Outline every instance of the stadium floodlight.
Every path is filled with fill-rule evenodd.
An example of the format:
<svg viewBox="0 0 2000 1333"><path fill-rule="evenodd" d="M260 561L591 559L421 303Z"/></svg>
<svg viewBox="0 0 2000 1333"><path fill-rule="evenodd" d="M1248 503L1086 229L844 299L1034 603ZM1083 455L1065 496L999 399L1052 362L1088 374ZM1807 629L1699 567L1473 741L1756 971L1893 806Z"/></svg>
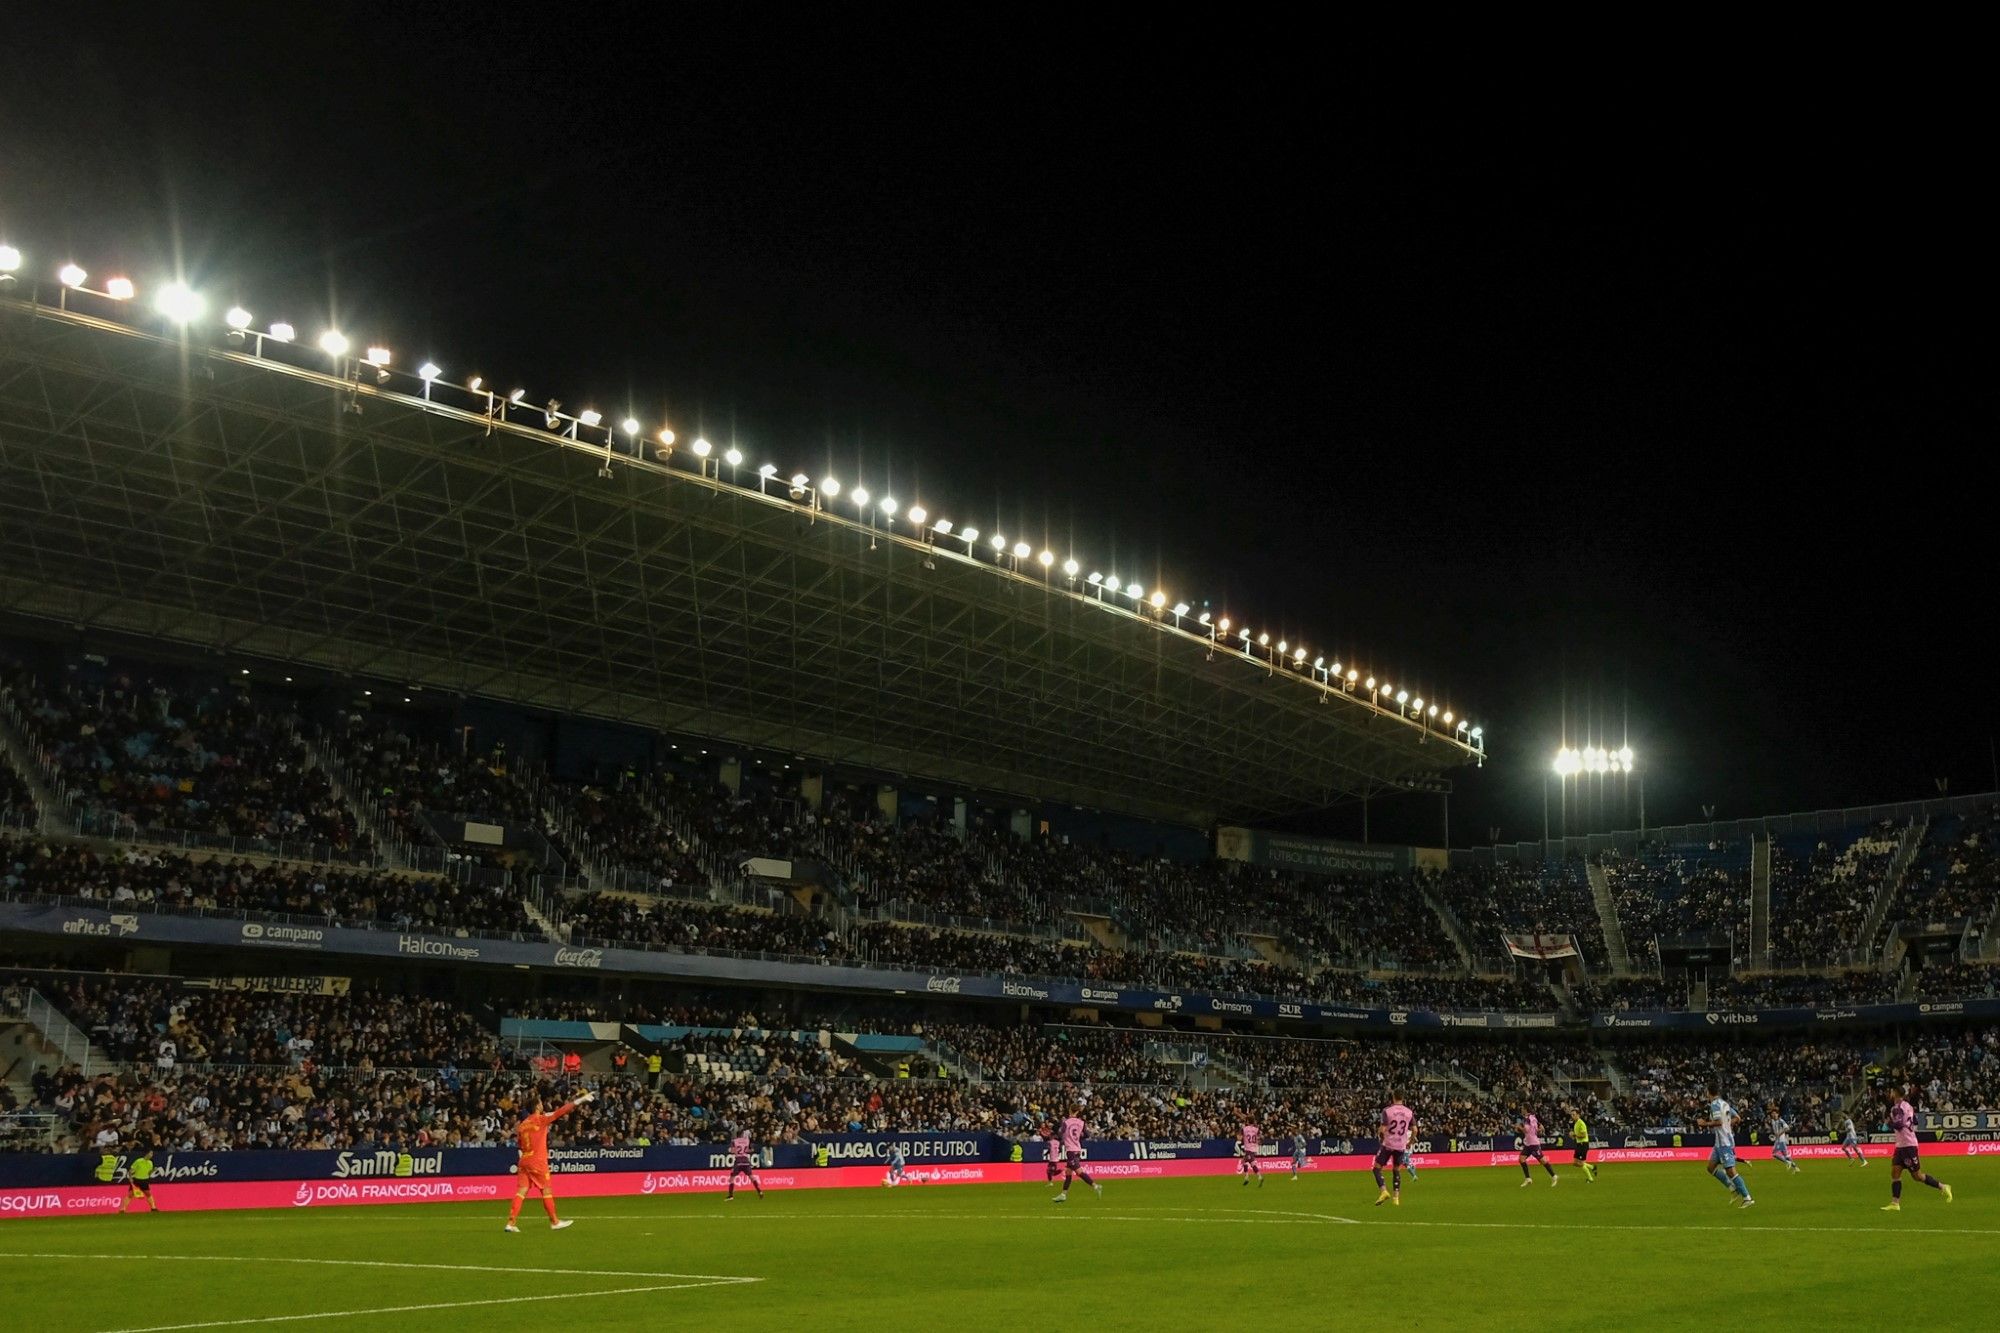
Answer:
<svg viewBox="0 0 2000 1333"><path fill-rule="evenodd" d="M136 290L132 280L123 276L110 279L106 285L105 294L113 300L128 301L134 298Z"/></svg>
<svg viewBox="0 0 2000 1333"><path fill-rule="evenodd" d="M1303 662L1306 654L1306 650L1303 646L1294 650L1293 659L1295 663Z"/></svg>
<svg viewBox="0 0 2000 1333"><path fill-rule="evenodd" d="M960 538L966 542L969 550L972 543L976 542L980 535L980 530L976 527L969 526L962 529L959 534Z"/></svg>
<svg viewBox="0 0 2000 1333"><path fill-rule="evenodd" d="M432 387L441 374L441 368L434 362L426 361L419 366L418 374L422 384L422 395L427 401L431 398Z"/></svg>
<svg viewBox="0 0 2000 1333"><path fill-rule="evenodd" d="M1012 549L1012 555L1017 559L1026 559L1032 552L1032 548L1025 542L1016 541Z"/></svg>
<svg viewBox="0 0 2000 1333"><path fill-rule="evenodd" d="M954 526L953 522L947 518L939 518L933 526L935 532L944 536L951 536Z"/></svg>
<svg viewBox="0 0 2000 1333"><path fill-rule="evenodd" d="M708 458L712 451L712 445L705 438L697 437L690 447L693 453L699 458Z"/></svg>
<svg viewBox="0 0 2000 1333"><path fill-rule="evenodd" d="M912 524L920 529L925 525L928 519L928 512L922 505L912 505L907 512L907 517Z"/></svg>
<svg viewBox="0 0 2000 1333"><path fill-rule="evenodd" d="M1474 726L1469 733L1475 740L1483 736L1483 727Z"/></svg>
<svg viewBox="0 0 2000 1333"><path fill-rule="evenodd" d="M1285 640L1280 639L1276 649L1281 656L1289 651L1289 645Z"/></svg>
<svg viewBox="0 0 2000 1333"><path fill-rule="evenodd" d="M1425 706L1422 697L1418 696L1412 700L1412 705L1415 711L1422 712Z"/></svg>
<svg viewBox="0 0 2000 1333"><path fill-rule="evenodd" d="M1434 703L1429 706L1428 712L1429 716L1436 717L1439 711L1438 706Z"/></svg>
<svg viewBox="0 0 2000 1333"><path fill-rule="evenodd" d="M379 346L371 346L366 350L364 358L367 363L378 368L388 367L392 361L392 355L389 349Z"/></svg>
<svg viewBox="0 0 2000 1333"><path fill-rule="evenodd" d="M1212 614L1204 610L1198 617L1198 623L1204 626L1209 626L1212 622Z"/></svg>
<svg viewBox="0 0 2000 1333"><path fill-rule="evenodd" d="M286 322L281 321L270 325L267 336L274 342L289 344L294 341L297 335L294 326Z"/></svg>
<svg viewBox="0 0 2000 1333"><path fill-rule="evenodd" d="M1633 766L1635 756L1633 750L1629 747L1622 747L1618 753L1619 760L1625 765L1628 770Z"/></svg>
<svg viewBox="0 0 2000 1333"><path fill-rule="evenodd" d="M1446 725L1450 725L1454 719L1454 715L1449 709L1443 713L1443 721Z"/></svg>
<svg viewBox="0 0 2000 1333"><path fill-rule="evenodd" d="M1377 690L1377 681L1375 677L1371 676L1366 679L1366 688L1373 693Z"/></svg>
<svg viewBox="0 0 2000 1333"><path fill-rule="evenodd" d="M1176 602L1172 609L1172 613L1176 618L1186 615L1191 609L1187 603L1183 602Z"/></svg>
<svg viewBox="0 0 2000 1333"><path fill-rule="evenodd" d="M1229 617L1223 616L1217 623L1217 627L1219 631L1226 632L1231 628L1231 621Z"/></svg>
<svg viewBox="0 0 2000 1333"><path fill-rule="evenodd" d="M321 350L329 355L337 358L343 356L349 348L349 341L344 335L334 330L326 330L319 338L318 345Z"/></svg>
<svg viewBox="0 0 2000 1333"><path fill-rule="evenodd" d="M790 479L791 496L795 499L801 499L806 496L809 483L808 474L796 473Z"/></svg>
<svg viewBox="0 0 2000 1333"><path fill-rule="evenodd" d="M155 308L170 321L178 325L186 325L199 317L205 308L205 300L183 282L173 282L161 289L155 300Z"/></svg>
<svg viewBox="0 0 2000 1333"><path fill-rule="evenodd" d="M635 418L629 416L621 421L621 428L626 434L636 437L642 428L640 422Z"/></svg>
<svg viewBox="0 0 2000 1333"><path fill-rule="evenodd" d="M475 374L468 379L465 386L466 390L477 393L482 390L484 383L483 377ZM492 395L489 392L489 399Z"/></svg>
<svg viewBox="0 0 2000 1333"><path fill-rule="evenodd" d="M886 517L893 518L898 511L899 505L894 496L883 496L877 507Z"/></svg>
<svg viewBox="0 0 2000 1333"><path fill-rule="evenodd" d="M88 277L87 271L74 263L70 263L63 266L58 273L58 278L62 285L68 288L82 288Z"/></svg>
<svg viewBox="0 0 2000 1333"><path fill-rule="evenodd" d="M1409 698L1408 690L1397 691L1395 698L1397 703L1400 705L1406 704Z"/></svg>
<svg viewBox="0 0 2000 1333"><path fill-rule="evenodd" d="M1565 746L1559 749L1553 765L1555 773L1565 777L1573 775L1581 769L1582 761L1578 753Z"/></svg>
<svg viewBox="0 0 2000 1333"><path fill-rule="evenodd" d="M602 414L593 409L585 409L579 414L578 419L583 426L592 427L598 426L602 420Z"/></svg>
<svg viewBox="0 0 2000 1333"><path fill-rule="evenodd" d="M670 428L662 427L657 437L662 446L670 449L676 442L677 438L676 433Z"/></svg>
<svg viewBox="0 0 2000 1333"><path fill-rule="evenodd" d="M1270 638L1268 632L1261 632L1257 637L1257 643L1261 646L1268 646L1270 642Z"/></svg>
<svg viewBox="0 0 2000 1333"><path fill-rule="evenodd" d="M990 540L990 544L996 552L1004 551L1006 546L1006 540L1002 534L994 533Z"/></svg>
<svg viewBox="0 0 2000 1333"><path fill-rule="evenodd" d="M1346 678L1351 687L1358 679L1360 674L1358 669L1350 669L1347 673Z"/></svg>
<svg viewBox="0 0 2000 1333"><path fill-rule="evenodd" d="M1124 590L1125 594L1131 597L1136 601L1144 597L1145 591L1140 582L1134 581L1127 584Z"/></svg>
<svg viewBox="0 0 2000 1333"><path fill-rule="evenodd" d="M1164 607L1166 603L1166 597L1164 593L1156 589L1148 599L1151 606L1157 610Z"/></svg>
<svg viewBox="0 0 2000 1333"><path fill-rule="evenodd" d="M252 322L252 315L247 310L240 306L233 306L224 314L224 321L228 328L240 332L247 329Z"/></svg>
<svg viewBox="0 0 2000 1333"><path fill-rule="evenodd" d="M1456 730L1460 732L1465 732L1468 728L1468 723L1464 720L1460 720L1457 725Z"/></svg>
<svg viewBox="0 0 2000 1333"><path fill-rule="evenodd" d="M1104 576L1099 572L1093 571L1086 577L1086 582L1092 586L1099 586L1103 585L1105 581Z"/></svg>
<svg viewBox="0 0 2000 1333"><path fill-rule="evenodd" d="M766 487L768 482L777 472L775 465L766 462L757 468L758 483L760 494L766 493Z"/></svg>
<svg viewBox="0 0 2000 1333"><path fill-rule="evenodd" d="M830 476L822 479L818 488L821 494L829 498L837 498L841 492L841 483L835 478Z"/></svg>
<svg viewBox="0 0 2000 1333"><path fill-rule="evenodd" d="M1038 562L1046 569L1052 568L1055 562L1055 557L1052 551L1045 549L1038 554L1037 558Z"/></svg>
<svg viewBox="0 0 2000 1333"><path fill-rule="evenodd" d="M1063 570L1067 578L1073 579L1078 575L1081 569L1080 563L1073 558L1068 558L1063 561Z"/></svg>
<svg viewBox="0 0 2000 1333"><path fill-rule="evenodd" d="M525 388L517 388L511 392L508 398L508 402L514 405L521 405L525 400L526 391Z"/></svg>
<svg viewBox="0 0 2000 1333"><path fill-rule="evenodd" d="M1325 663L1325 659L1323 655L1315 657L1313 664L1314 670L1320 670L1324 669Z"/></svg>
<svg viewBox="0 0 2000 1333"><path fill-rule="evenodd" d="M732 446L724 452L723 459L732 469L732 481L734 478L734 470L742 463L744 456L740 450Z"/></svg>
<svg viewBox="0 0 2000 1333"><path fill-rule="evenodd" d="M1122 591L1122 581L1114 575L1106 578L1102 585L1103 589L1114 594Z"/></svg>
<svg viewBox="0 0 2000 1333"><path fill-rule="evenodd" d="M863 486L856 485L850 492L850 497L857 507L866 508L870 500L870 492Z"/></svg>
<svg viewBox="0 0 2000 1333"><path fill-rule="evenodd" d="M23 262L22 253L12 245L0 244L0 274L12 274L18 271Z"/></svg>

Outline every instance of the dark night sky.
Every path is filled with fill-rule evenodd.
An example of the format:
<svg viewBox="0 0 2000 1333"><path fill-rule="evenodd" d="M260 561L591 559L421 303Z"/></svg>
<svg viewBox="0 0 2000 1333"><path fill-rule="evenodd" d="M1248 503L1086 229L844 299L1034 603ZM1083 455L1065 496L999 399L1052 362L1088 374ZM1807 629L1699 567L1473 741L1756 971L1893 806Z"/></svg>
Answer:
<svg viewBox="0 0 2000 1333"><path fill-rule="evenodd" d="M1545 762L1563 736L1630 741L1645 761L1650 822L1767 812L1989 788L1995 709L1979 639L1992 632L1991 483L1976 480L1994 438L1990 157L1981 115L1924 93L1765 87L1757 106L1701 80L1655 89L1518 88L1407 81L1369 89L1289 31L1067 26L1025 33L798 27L774 11L732 33L689 26L550 31L422 7L342 12L266 6L227 21L215 7L16 37L0 99L0 235L35 256L148 278L179 264L205 291L312 326L331 310L351 333L612 413L627 403L779 463L836 472L1135 574L1418 688L1483 720L1495 760L1453 799L1454 842L1538 835ZM1435 803L1374 830L1435 840Z"/></svg>

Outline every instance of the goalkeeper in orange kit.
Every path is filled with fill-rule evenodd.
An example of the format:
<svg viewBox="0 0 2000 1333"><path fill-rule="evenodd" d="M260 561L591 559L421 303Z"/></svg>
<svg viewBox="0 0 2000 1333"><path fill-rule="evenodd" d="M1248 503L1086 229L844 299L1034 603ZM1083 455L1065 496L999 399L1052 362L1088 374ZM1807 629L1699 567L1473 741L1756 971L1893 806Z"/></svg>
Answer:
<svg viewBox="0 0 2000 1333"><path fill-rule="evenodd" d="M538 1090L534 1097L534 1112L519 1122L515 1130L519 1155L518 1167L519 1181L505 1231L515 1233L519 1232L518 1217L531 1186L537 1191L550 1220L552 1229L559 1230L573 1225L572 1221L558 1219L554 1195L551 1188L546 1136L551 1124L580 1105L594 1101L594 1093L585 1091L552 1112L544 1112L544 1098Z"/></svg>

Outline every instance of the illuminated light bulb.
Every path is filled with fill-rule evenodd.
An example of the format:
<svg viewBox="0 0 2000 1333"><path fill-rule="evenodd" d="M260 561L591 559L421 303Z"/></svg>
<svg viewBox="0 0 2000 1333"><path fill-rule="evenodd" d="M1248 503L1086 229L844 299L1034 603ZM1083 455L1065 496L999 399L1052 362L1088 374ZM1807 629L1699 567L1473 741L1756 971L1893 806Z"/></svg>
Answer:
<svg viewBox="0 0 2000 1333"><path fill-rule="evenodd" d="M628 417L621 422L621 429L629 435L637 436L641 429L641 424L636 418Z"/></svg>
<svg viewBox="0 0 2000 1333"><path fill-rule="evenodd" d="M349 340L338 331L328 330L321 335L318 341L319 349L334 357L343 356L349 348Z"/></svg>
<svg viewBox="0 0 2000 1333"><path fill-rule="evenodd" d="M705 438L697 437L691 446L693 453L700 458L707 458L712 451L712 446Z"/></svg>
<svg viewBox="0 0 2000 1333"><path fill-rule="evenodd" d="M724 461L733 468L741 464L744 456L738 448L731 447L724 453Z"/></svg>
<svg viewBox="0 0 2000 1333"><path fill-rule="evenodd" d="M73 263L64 265L59 271L58 278L66 287L79 288L87 281L88 275L87 271Z"/></svg>
<svg viewBox="0 0 2000 1333"><path fill-rule="evenodd" d="M161 289L155 301L156 310L174 323L184 325L199 317L205 308L204 299L183 283L174 282Z"/></svg>
<svg viewBox="0 0 2000 1333"><path fill-rule="evenodd" d="M114 277L106 283L106 294L113 299L123 301L132 300L135 294L135 286L129 278L121 277Z"/></svg>
<svg viewBox="0 0 2000 1333"><path fill-rule="evenodd" d="M273 341L280 343L292 343L296 337L296 330L290 323L278 322L271 325L267 336Z"/></svg>

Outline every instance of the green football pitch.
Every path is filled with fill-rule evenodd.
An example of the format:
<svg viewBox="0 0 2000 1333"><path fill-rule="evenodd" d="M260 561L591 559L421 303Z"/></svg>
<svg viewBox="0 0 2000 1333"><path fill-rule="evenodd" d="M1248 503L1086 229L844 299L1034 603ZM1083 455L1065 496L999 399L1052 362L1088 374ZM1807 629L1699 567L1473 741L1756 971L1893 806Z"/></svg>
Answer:
<svg viewBox="0 0 2000 1333"><path fill-rule="evenodd" d="M1366 1174L1332 1172L1245 1188L1228 1178L1118 1183L1055 1207L1039 1185L798 1191L726 1202L715 1195L565 1201L576 1226L554 1234L531 1199L520 1235L503 1234L504 1206L424 1205L0 1222L0 1327L39 1332L289 1326L380 1329L624 1329L697 1326L805 1329L1256 1329L1355 1326L1567 1329L1898 1326L1918 1329L2000 1327L2000 1161L1937 1158L1958 1200L1907 1187L1901 1214L1877 1211L1888 1198L1888 1166L1815 1161L1793 1177L1760 1162L1747 1171L1758 1204L1739 1211L1697 1165L1606 1167L1594 1185L1572 1170L1524 1189L1514 1168L1434 1170L1407 1188L1401 1207L1377 1206Z"/></svg>

